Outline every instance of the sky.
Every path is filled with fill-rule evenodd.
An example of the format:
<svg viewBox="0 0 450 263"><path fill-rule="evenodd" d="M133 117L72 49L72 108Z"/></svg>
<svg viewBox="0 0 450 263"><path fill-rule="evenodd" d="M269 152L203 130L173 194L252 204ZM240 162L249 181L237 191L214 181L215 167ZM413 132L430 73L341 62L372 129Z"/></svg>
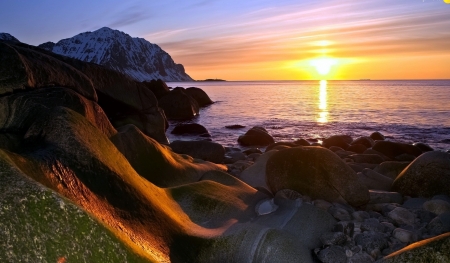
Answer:
<svg viewBox="0 0 450 263"><path fill-rule="evenodd" d="M25 43L36 45L49 41L56 42L83 32L96 30L104 26L122 31L134 37L140 37L158 45L172 56L175 62L183 64L188 74L195 79L218 78L229 80L292 80L315 79L450 79L450 0L341 0L337 1L301 0L188 0L181 1L167 0L140 1L136 0L80 0L76 1L68 0L0 0L0 32L9 33Z"/></svg>

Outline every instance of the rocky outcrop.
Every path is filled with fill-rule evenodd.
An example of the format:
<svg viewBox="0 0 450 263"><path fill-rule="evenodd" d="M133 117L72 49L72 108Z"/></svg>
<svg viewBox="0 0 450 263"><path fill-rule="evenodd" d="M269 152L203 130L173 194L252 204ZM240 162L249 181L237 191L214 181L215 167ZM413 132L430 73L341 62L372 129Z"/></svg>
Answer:
<svg viewBox="0 0 450 263"><path fill-rule="evenodd" d="M359 182L355 172L348 166L334 153L324 148L310 146L281 150L271 156L267 162L266 171L266 182L273 194L282 189L291 189L316 199L322 199L331 202L347 202L354 206L358 206L366 204L369 200L369 193L367 188Z"/></svg>
<svg viewBox="0 0 450 263"><path fill-rule="evenodd" d="M432 152L426 152L417 158L407 167L401 172L395 180L392 186L392 189L406 195L428 197L438 194L443 194L450 195L450 190L447 185L450 185L450 154L433 150Z"/></svg>
<svg viewBox="0 0 450 263"><path fill-rule="evenodd" d="M15 43L20 43L20 41L18 39L11 35L7 33L0 33L0 40L7 41Z"/></svg>
<svg viewBox="0 0 450 263"><path fill-rule="evenodd" d="M91 62L122 73L137 81L149 81L153 79L160 79L164 81L190 81L194 80L185 72L183 65L175 63L169 54L164 51L157 45L149 42L142 38L134 38L123 32L104 27L92 32L84 32L73 37L61 40L56 43L48 42L40 45L39 47L57 54L77 59L86 62Z"/></svg>
<svg viewBox="0 0 450 263"><path fill-rule="evenodd" d="M185 93L185 89L183 88L177 87L159 99L159 105L164 111L168 119L177 120L187 120L191 119L199 114L199 106L196 100L192 98L192 97Z"/></svg>

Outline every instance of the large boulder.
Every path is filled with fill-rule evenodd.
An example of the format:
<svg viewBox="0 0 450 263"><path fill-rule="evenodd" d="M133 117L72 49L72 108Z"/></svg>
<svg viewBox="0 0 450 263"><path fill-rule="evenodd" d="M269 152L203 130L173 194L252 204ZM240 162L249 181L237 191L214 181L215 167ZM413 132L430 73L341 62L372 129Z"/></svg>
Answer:
<svg viewBox="0 0 450 263"><path fill-rule="evenodd" d="M173 134L179 135L188 134L196 134L200 135L203 134L207 134L209 133L207 129L203 126L199 124L195 123L190 123L186 124L177 124L171 132Z"/></svg>
<svg viewBox="0 0 450 263"><path fill-rule="evenodd" d="M266 129L259 127L256 126L247 131L244 135L240 136L239 135L238 142L241 144L245 146L249 146L260 145L262 146L267 145L274 143L274 140L272 136L268 133Z"/></svg>
<svg viewBox="0 0 450 263"><path fill-rule="evenodd" d="M385 176L394 179L411 163L409 162L405 162L389 161L385 161L380 164L376 167L375 167L374 171L384 175Z"/></svg>
<svg viewBox="0 0 450 263"><path fill-rule="evenodd" d="M431 151L423 154L417 158L399 174L392 185L392 189L406 195L412 196L431 197L435 195L442 194L450 195L450 188L448 187L450 184L450 154L437 151Z"/></svg>
<svg viewBox="0 0 450 263"><path fill-rule="evenodd" d="M268 190L270 189L267 185L266 180L266 167L268 159L277 151L273 150L263 154L258 158L254 164L246 169L241 173L239 178L244 182L255 188L257 187L264 188Z"/></svg>
<svg viewBox="0 0 450 263"><path fill-rule="evenodd" d="M170 92L170 90L166 84L165 82L160 79L156 80L152 79L154 80L148 81L144 81L143 84L149 89L150 89L158 100L165 95Z"/></svg>
<svg viewBox="0 0 450 263"><path fill-rule="evenodd" d="M369 200L369 193L367 188L359 182L356 173L342 160L335 154L329 150L321 147L309 146L282 150L272 155L267 162L266 171L266 176L267 184L273 193L283 189L291 189L315 199L322 199L331 202L341 202L345 201L354 206L358 206L366 204Z"/></svg>
<svg viewBox="0 0 450 263"><path fill-rule="evenodd" d="M199 114L199 106L196 100L191 97L191 96L187 94L183 88L177 87L159 99L159 106L164 110L165 114L168 119L177 120L187 120L191 119Z"/></svg>
<svg viewBox="0 0 450 263"><path fill-rule="evenodd" d="M185 93L195 99L200 107L209 106L207 105L213 104L213 102L206 93L202 89L195 87L192 87L185 89Z"/></svg>
<svg viewBox="0 0 450 263"><path fill-rule="evenodd" d="M404 143L388 141L377 141L372 148L372 149L381 153L385 155L390 158L394 159L397 156L404 154L408 154L416 157L423 153L422 152L422 151L419 147L412 145Z"/></svg>
<svg viewBox="0 0 450 263"><path fill-rule="evenodd" d="M224 159L225 155L225 151L224 147L220 144L208 141L180 141L176 140L171 143L170 146L174 152L181 154L186 154L196 158L217 163L222 163Z"/></svg>
<svg viewBox="0 0 450 263"><path fill-rule="evenodd" d="M336 146L341 148L345 150L347 149L349 145L353 140L350 136L346 135L335 135L324 139L322 143L323 146L327 148L329 148L332 146Z"/></svg>

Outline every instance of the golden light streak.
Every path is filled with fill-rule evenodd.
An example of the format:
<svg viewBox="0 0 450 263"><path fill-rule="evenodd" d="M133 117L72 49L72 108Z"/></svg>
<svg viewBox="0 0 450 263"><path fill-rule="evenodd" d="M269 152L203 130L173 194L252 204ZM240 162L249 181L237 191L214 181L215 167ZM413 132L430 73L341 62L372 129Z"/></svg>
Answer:
<svg viewBox="0 0 450 263"><path fill-rule="evenodd" d="M328 114L329 114L327 110L327 82L326 80L322 80L320 81L319 94L319 102L318 106L319 110L319 117L317 118L317 122L322 123L327 123L328 121Z"/></svg>

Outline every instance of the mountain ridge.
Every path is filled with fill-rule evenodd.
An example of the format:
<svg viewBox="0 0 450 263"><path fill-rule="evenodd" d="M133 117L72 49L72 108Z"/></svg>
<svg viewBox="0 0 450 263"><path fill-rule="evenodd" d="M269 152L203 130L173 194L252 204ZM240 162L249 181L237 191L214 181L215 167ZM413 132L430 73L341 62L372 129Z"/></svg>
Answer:
<svg viewBox="0 0 450 263"><path fill-rule="evenodd" d="M186 72L183 65L175 63L169 54L156 45L142 38L133 37L121 31L111 29L107 27L103 27L95 31L89 31L81 33L70 38L62 39L56 43L50 42L42 43L39 47L57 54L75 58L87 62L92 62L123 73L138 81L148 81L154 79L160 79L164 81L194 81Z"/></svg>

